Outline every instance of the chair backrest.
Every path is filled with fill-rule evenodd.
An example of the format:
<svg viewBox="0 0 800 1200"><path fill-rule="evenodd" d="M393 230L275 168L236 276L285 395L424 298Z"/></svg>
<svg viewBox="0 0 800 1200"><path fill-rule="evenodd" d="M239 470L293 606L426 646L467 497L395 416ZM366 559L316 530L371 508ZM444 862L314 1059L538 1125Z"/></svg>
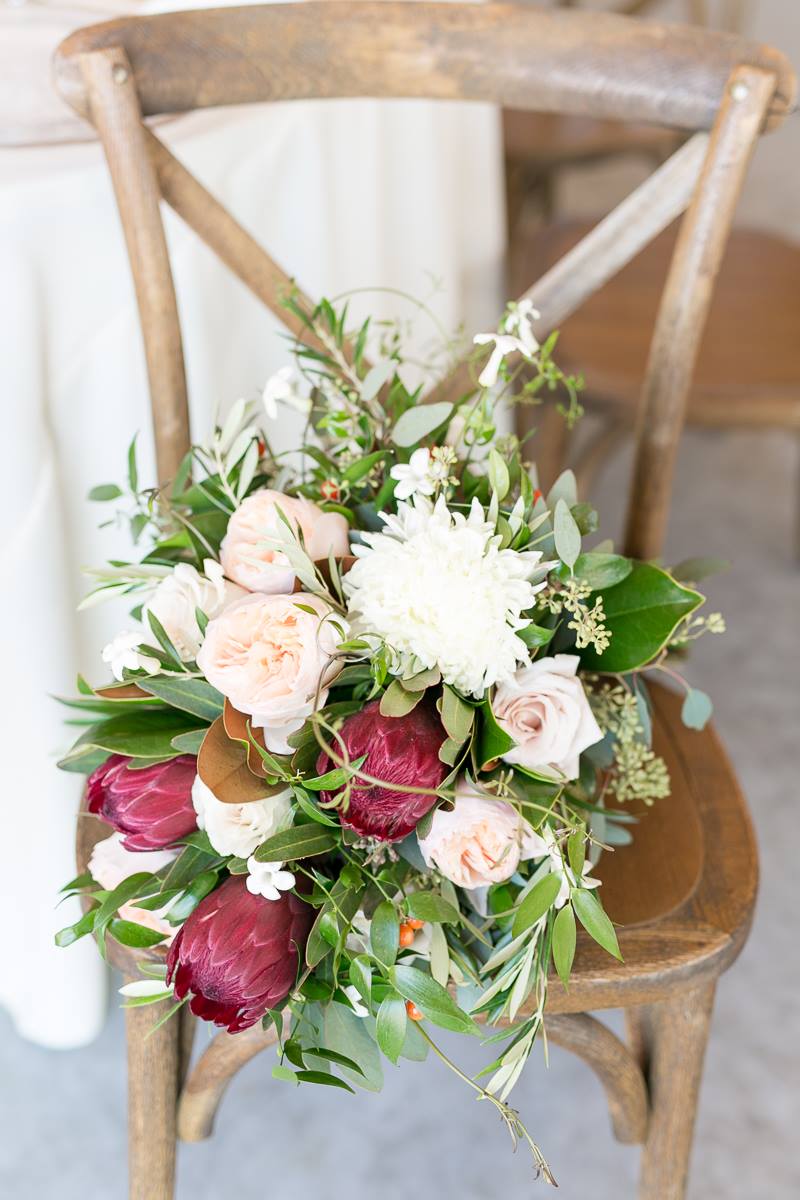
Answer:
<svg viewBox="0 0 800 1200"><path fill-rule="evenodd" d="M651 25L624 17L575 9L542 11L524 5L325 0L306 3L173 13L112 21L79 31L62 43L55 56L55 79L64 98L96 127L105 149L128 246L141 318L151 392L159 477L171 477L188 446L189 430L181 335L159 204L163 198L286 325L302 336L281 303L289 277L144 125L142 117L231 104L333 97L414 97L475 100L528 109L644 121L697 131L688 142L527 292L541 312L540 327L552 330L686 208L686 212L657 320L645 384L628 522L627 550L648 557L659 553L666 521L673 468L691 375L714 282L751 152L761 130L778 125L794 102L795 77L781 53L738 37L686 27ZM456 397L466 388L464 366L434 387L431 398Z"/></svg>

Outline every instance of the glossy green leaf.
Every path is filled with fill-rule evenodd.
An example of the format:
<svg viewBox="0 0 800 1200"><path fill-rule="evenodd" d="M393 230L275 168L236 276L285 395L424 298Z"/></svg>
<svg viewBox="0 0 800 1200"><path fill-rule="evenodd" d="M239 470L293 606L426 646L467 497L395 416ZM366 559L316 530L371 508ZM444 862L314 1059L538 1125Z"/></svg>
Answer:
<svg viewBox="0 0 800 1200"><path fill-rule="evenodd" d="M164 942L166 935L155 930L124 919L112 919L108 926L108 934L121 944L132 948L148 948Z"/></svg>
<svg viewBox="0 0 800 1200"><path fill-rule="evenodd" d="M338 845L339 837L335 831L316 823L310 824L298 825L274 835L255 850L255 859L260 862L288 862L315 856L330 852Z"/></svg>
<svg viewBox="0 0 800 1200"><path fill-rule="evenodd" d="M480 726L477 741L477 755L478 765L481 769L485 764L501 757L516 745L515 740L499 726L495 718L489 701L485 700L480 708Z"/></svg>
<svg viewBox="0 0 800 1200"><path fill-rule="evenodd" d="M394 905L389 900L384 900L378 906L373 915L370 927L370 943L374 955L383 966L388 968L395 962L399 946L399 918Z"/></svg>
<svg viewBox="0 0 800 1200"><path fill-rule="evenodd" d="M142 690L161 699L170 706L211 722L223 713L224 702L222 695L213 686L202 679L187 676L182 677L157 676L141 680L140 685Z"/></svg>
<svg viewBox="0 0 800 1200"><path fill-rule="evenodd" d="M382 1002L378 1011L376 1023L376 1036L379 1047L386 1056L392 1063L396 1064L400 1055L405 1039L407 1020L407 1014L405 1001L397 995L389 993Z"/></svg>
<svg viewBox="0 0 800 1200"><path fill-rule="evenodd" d="M332 1074L320 1071L310 1070L303 1070L295 1071L295 1076L299 1081L334 1087L347 1091L352 1094L355 1094L353 1088L343 1080Z"/></svg>
<svg viewBox="0 0 800 1200"><path fill-rule="evenodd" d="M410 917L426 922L455 924L460 922L460 915L457 909L437 893L420 891L409 894L406 901L406 907Z"/></svg>
<svg viewBox="0 0 800 1200"><path fill-rule="evenodd" d="M583 667L603 672L623 673L640 667L652 661L671 637L678 623L703 602L703 597L697 592L678 583L662 569L647 563L637 562L624 580L611 588L599 590L598 595L602 596L606 616L605 624L611 634L611 643L601 656L590 647L580 652Z"/></svg>
<svg viewBox="0 0 800 1200"><path fill-rule="evenodd" d="M480 1030L476 1023L454 1001L447 990L430 976L417 968L403 964L399 964L391 968L389 975L391 984L403 997L416 1005L425 1017L441 1027L458 1032L480 1035Z"/></svg>

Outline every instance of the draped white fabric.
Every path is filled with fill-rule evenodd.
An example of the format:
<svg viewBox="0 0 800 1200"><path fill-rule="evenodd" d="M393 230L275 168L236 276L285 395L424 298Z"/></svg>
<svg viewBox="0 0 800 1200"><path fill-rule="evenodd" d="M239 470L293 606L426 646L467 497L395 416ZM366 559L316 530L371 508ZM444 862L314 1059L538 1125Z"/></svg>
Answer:
<svg viewBox="0 0 800 1200"><path fill-rule="evenodd" d="M139 429L142 473L150 474L152 461L146 381L132 286L111 188L96 144L0 150L0 372L2 471L0 624L3 674L0 749L2 768L0 907L4 924L0 1003L8 1007L20 1033L49 1046L71 1046L90 1040L101 1026L105 1003L103 969L89 941L63 951L52 947L53 932L76 918L74 905L54 909L57 888L72 876L74 821L81 778L56 771L54 760L71 739L62 710L47 694L71 692L78 669L98 680L98 649L125 620L119 611L74 612L83 588L79 567L125 552L121 531L94 529L101 510L85 500L90 485L123 477L126 444ZM335 101L201 114L164 126L160 132L183 160L312 294L331 294L360 285L383 285L425 295L432 275L446 283L433 305L447 326L494 324L500 299L499 274L503 239L498 114L481 106L404 102ZM167 218L185 343L194 432L206 433L214 411L242 395L253 395L286 357L278 325L179 221Z"/></svg>

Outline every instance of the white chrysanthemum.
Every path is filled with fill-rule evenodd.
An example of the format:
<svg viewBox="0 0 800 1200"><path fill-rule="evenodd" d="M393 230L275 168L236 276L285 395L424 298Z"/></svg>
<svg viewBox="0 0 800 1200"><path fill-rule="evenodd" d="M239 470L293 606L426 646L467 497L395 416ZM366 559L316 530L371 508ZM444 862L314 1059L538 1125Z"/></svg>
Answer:
<svg viewBox="0 0 800 1200"><path fill-rule="evenodd" d="M517 631L529 622L521 614L533 606L535 595L545 584L530 581L541 559L540 552L521 552L499 548L500 538L475 499L468 515L449 511L443 496L434 504L419 496L414 504L400 502L396 515L381 514L386 531L362 535L364 545L353 546L357 561L344 580L356 632L380 636L397 656L393 668L404 676L438 666L445 682L467 695L481 697L487 687L512 678L519 664L530 663L528 651Z"/></svg>

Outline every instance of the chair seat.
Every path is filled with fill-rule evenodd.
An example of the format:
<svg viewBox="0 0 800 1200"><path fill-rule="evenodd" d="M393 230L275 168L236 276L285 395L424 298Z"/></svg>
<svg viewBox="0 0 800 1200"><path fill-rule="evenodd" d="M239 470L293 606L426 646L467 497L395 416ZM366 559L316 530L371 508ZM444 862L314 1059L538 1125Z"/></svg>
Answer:
<svg viewBox="0 0 800 1200"><path fill-rule="evenodd" d="M507 159L532 167L544 169L622 154L636 154L660 158L673 152L682 136L673 130L650 125L560 114L504 109L503 114L503 139Z"/></svg>
<svg viewBox="0 0 800 1200"><path fill-rule="evenodd" d="M757 885L757 852L748 813L730 765L713 729L697 732L685 729L680 720L681 698L663 688L652 687L655 749L666 759L673 793L649 808L629 806L641 819L634 829L634 842L615 853L604 852L596 873L603 881L603 901L616 924L624 962L619 964L581 933L569 992L553 978L547 1009L553 1013L576 1012L655 1000L678 986L716 976L734 960L747 936ZM83 810L78 823L77 871L84 872L94 844L109 834L109 827ZM109 960L125 974L137 976L136 963L143 959L162 960L165 952L157 947L147 951L128 949L108 938Z"/></svg>
<svg viewBox="0 0 800 1200"><path fill-rule="evenodd" d="M654 748L665 759L671 778L671 795L649 807L631 805L626 808L641 818L633 830L633 843L613 853L604 852L596 872L603 882L602 901L616 925L623 962L616 962L581 933L568 993L554 978L551 983L547 1009L552 1012L574 1012L655 1001L683 986L697 985L722 973L738 955L749 929L758 883L757 849L748 811L732 769L715 731L709 727L700 732L687 729L681 722L682 696L652 684Z"/></svg>
<svg viewBox="0 0 800 1200"><path fill-rule="evenodd" d="M690 423L715 427L800 427L800 369L797 358L797 341L800 324L800 247L776 236L750 230L735 230L731 237L715 291L692 386L688 414ZM638 404L655 317L677 234L676 224L659 237L563 324L557 354L561 366L585 374L588 403L619 411L624 418L632 421L632 409ZM516 240L511 272L515 295L522 291L589 231L591 224L570 221Z"/></svg>

